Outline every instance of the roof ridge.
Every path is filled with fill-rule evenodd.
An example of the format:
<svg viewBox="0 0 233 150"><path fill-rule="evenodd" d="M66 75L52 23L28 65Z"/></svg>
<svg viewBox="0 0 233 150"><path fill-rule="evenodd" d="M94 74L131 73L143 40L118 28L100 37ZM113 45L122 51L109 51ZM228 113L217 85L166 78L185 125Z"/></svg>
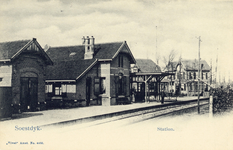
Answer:
<svg viewBox="0 0 233 150"><path fill-rule="evenodd" d="M50 46L50 48L59 48L62 47L60 48L64 47L62 48L67 47L71 47L82 46L86 46L82 44L80 45L70 45L64 46L66 45L60 46ZM108 44L109 44L113 43L111 44L116 43L123 43L126 41L120 41L116 42L112 42L100 43L95 43L94 45Z"/></svg>
<svg viewBox="0 0 233 150"><path fill-rule="evenodd" d="M98 60L95 58L91 59L77 59L63 60L58 60L60 61L55 60L54 62L72 62L85 61Z"/></svg>
<svg viewBox="0 0 233 150"><path fill-rule="evenodd" d="M154 61L152 59L142 58L134 58L137 60L151 60Z"/></svg>
<svg viewBox="0 0 233 150"><path fill-rule="evenodd" d="M23 41L27 42L25 41L31 41L31 39L26 39L28 40L24 39L26 40L20 40L10 41L0 42L0 44L8 43L13 42L25 42Z"/></svg>

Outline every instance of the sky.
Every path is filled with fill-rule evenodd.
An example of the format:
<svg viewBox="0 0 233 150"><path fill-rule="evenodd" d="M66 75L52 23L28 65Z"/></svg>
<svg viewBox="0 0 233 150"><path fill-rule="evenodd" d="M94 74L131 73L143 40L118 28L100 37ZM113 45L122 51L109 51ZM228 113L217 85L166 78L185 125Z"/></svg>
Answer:
<svg viewBox="0 0 233 150"><path fill-rule="evenodd" d="M52 46L59 46L82 45L82 36L94 36L96 43L102 43L126 41L135 58L146 58L151 59L156 62L156 58L159 58L159 64L162 68L164 65L163 57L167 57L173 49L176 53L176 61L180 57L183 59L198 59L199 42L198 38L200 35L200 54L202 60L206 60L208 64L214 68L217 63L217 78L219 81L219 73L221 81L225 77L226 81L233 78L233 0L165 0L6 0L0 0L0 42L29 39L36 38L43 48L46 44ZM218 58L218 63L215 62Z"/></svg>

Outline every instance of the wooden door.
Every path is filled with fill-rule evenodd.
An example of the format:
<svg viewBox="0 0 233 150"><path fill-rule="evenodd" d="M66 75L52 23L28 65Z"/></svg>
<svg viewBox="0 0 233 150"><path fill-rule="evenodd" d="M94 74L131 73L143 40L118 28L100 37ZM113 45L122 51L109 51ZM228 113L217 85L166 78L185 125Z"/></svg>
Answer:
<svg viewBox="0 0 233 150"><path fill-rule="evenodd" d="M91 90L90 92L91 87L90 89L91 85L91 78L89 77L87 78L86 79L86 105L89 106L90 104L90 94Z"/></svg>
<svg viewBox="0 0 233 150"><path fill-rule="evenodd" d="M38 101L38 78L34 77L21 77L20 84L21 88L20 97L21 111L27 111L25 110L34 111L36 110L36 106Z"/></svg>

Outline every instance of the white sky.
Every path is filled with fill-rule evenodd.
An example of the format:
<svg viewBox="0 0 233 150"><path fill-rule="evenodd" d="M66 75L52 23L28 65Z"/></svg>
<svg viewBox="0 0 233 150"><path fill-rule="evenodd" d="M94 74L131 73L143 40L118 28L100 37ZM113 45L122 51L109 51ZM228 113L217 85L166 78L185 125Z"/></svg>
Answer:
<svg viewBox="0 0 233 150"><path fill-rule="evenodd" d="M79 45L82 43L81 36L94 36L96 43L100 43L122 41L126 40L135 58L149 58L155 61L156 47L156 36L157 38L157 54L161 56L160 66L164 65L162 57L168 55L172 49L177 50L177 60L181 54L183 59L198 59L198 41L197 37L201 35L201 59L205 59L210 64L211 58L214 66L218 55L219 69L222 79L225 75L227 82L229 77L233 80L233 0L226 1L218 0L205 1L177 0L89 0L62 0L0 0L0 42L28 39L35 37L43 48L47 44L51 46L56 46Z"/></svg>

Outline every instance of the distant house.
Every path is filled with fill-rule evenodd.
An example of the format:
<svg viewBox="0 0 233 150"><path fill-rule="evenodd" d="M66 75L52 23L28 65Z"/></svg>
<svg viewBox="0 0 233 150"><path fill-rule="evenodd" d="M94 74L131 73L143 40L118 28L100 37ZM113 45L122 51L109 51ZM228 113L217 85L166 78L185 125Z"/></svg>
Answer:
<svg viewBox="0 0 233 150"><path fill-rule="evenodd" d="M135 60L126 42L127 41L119 42L106 43L100 44L96 44L93 37L83 37L83 45L72 46L56 47L50 47L46 52L53 61L55 65L51 66L48 66L46 70L46 98L48 102L54 99L59 99L63 101L83 101L85 105L94 105L99 104L108 106L117 104L121 99L130 100L130 82L129 78L130 72L130 64L134 64Z"/></svg>
<svg viewBox="0 0 233 150"><path fill-rule="evenodd" d="M145 101L152 98L154 99L160 95L161 87L161 80L166 76L170 74L163 72L162 72L160 67L150 59L136 59L136 65L133 65L131 68L131 84L133 91L135 95L135 100L136 102Z"/></svg>
<svg viewBox="0 0 233 150"><path fill-rule="evenodd" d="M34 37L32 40L28 40L7 42L0 43L0 87L10 87L12 95L11 103L13 107L17 110L24 111L34 111L37 109L41 109L45 108L45 69L47 65L53 65L51 60L40 45Z"/></svg>
<svg viewBox="0 0 233 150"><path fill-rule="evenodd" d="M174 62L167 66L167 71L174 71L176 75L172 76L168 76L165 80L170 83L168 89L170 90L169 92L178 94L180 93L185 95L192 96L197 95L198 91L198 61L196 60L182 60L180 64L180 62ZM203 96L208 95L208 92L209 88L208 84L210 84L210 72L211 68L205 60L201 60L200 63L200 70L201 68L200 75L200 94L205 95Z"/></svg>

